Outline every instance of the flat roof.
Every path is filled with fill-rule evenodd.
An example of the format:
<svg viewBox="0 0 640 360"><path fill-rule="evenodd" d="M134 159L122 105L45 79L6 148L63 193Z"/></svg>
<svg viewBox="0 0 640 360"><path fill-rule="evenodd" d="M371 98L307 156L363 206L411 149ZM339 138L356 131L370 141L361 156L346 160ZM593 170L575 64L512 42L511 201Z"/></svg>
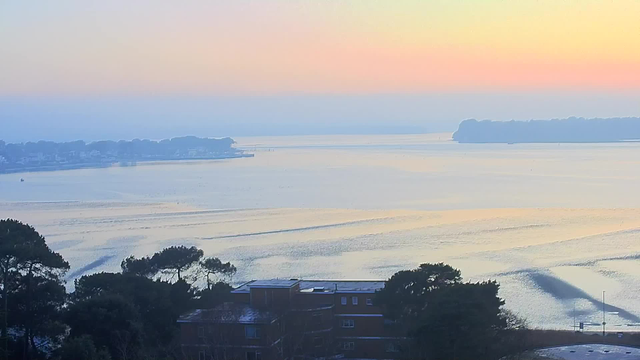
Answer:
<svg viewBox="0 0 640 360"><path fill-rule="evenodd" d="M252 307L247 304L229 303L224 303L212 309L196 309L180 316L177 323L207 323L211 322L220 323L259 324L267 324L278 318L277 315L271 312L264 310L260 310Z"/></svg>
<svg viewBox="0 0 640 360"><path fill-rule="evenodd" d="M275 279L269 280L255 280L245 284L256 288L290 288L296 285L300 281L293 279L289 280Z"/></svg>
<svg viewBox="0 0 640 360"><path fill-rule="evenodd" d="M560 347L548 348L535 351L536 354L547 357L551 359L568 360L581 360L585 359L596 360L640 360L640 349L631 347L611 345L591 344L586 344L584 345L562 346Z"/></svg>
<svg viewBox="0 0 640 360"><path fill-rule="evenodd" d="M329 293L373 293L384 288L385 281L381 280L297 280L254 280L241 285L232 292L237 293L248 293L252 287L257 288L289 288L299 283L301 292L314 293L320 292ZM321 287L325 291L319 291Z"/></svg>

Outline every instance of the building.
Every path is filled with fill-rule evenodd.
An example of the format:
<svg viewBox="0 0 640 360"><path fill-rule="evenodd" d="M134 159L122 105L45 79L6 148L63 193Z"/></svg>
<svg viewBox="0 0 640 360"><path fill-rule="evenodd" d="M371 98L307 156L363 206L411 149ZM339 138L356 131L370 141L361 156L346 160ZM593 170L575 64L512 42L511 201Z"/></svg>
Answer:
<svg viewBox="0 0 640 360"><path fill-rule="evenodd" d="M308 280L259 280L246 283L232 291L233 302L223 304L213 309L196 310L180 317L181 345L185 360L228 360L333 359L347 358L360 359L399 359L406 342L404 330L394 322L384 318L379 307L374 305L374 293L384 287L384 281L330 281Z"/></svg>

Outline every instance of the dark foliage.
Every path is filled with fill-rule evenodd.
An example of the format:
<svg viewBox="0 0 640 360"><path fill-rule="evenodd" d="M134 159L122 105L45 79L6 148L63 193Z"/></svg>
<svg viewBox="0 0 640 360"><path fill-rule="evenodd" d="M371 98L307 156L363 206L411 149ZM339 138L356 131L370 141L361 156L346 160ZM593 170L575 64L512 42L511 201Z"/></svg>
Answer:
<svg viewBox="0 0 640 360"><path fill-rule="evenodd" d="M143 339L143 327L138 313L133 304L120 295L104 294L70 305L66 321L71 330L69 336L73 338L88 334L98 348L106 348L113 358L129 359L131 355L140 350Z"/></svg>
<svg viewBox="0 0 640 360"><path fill-rule="evenodd" d="M3 314L10 315L1 319L3 340L0 353L1 359L85 359L98 360L121 359L176 359L180 353L177 339L179 315L196 307L211 308L229 299L231 286L222 282L210 282L202 291L184 279L187 272L195 283L203 251L194 247L175 246L165 249L149 257L138 259L131 256L122 262L123 273L98 273L84 276L74 281L75 291L68 295L64 286L63 276L70 266L60 255L49 249L44 238L31 227L14 220L0 220L0 276L2 291ZM235 266L218 261L204 261L211 266L201 265L207 275L228 277L235 273ZM153 279L157 273L169 274L169 279Z"/></svg>
<svg viewBox="0 0 640 360"><path fill-rule="evenodd" d="M178 280L182 280L182 276L183 272L187 271L197 264L204 255L203 251L194 246L190 247L182 246L172 246L154 254L150 261L152 267L170 275L177 275Z"/></svg>
<svg viewBox="0 0 640 360"><path fill-rule="evenodd" d="M151 277L157 274L158 270L156 267L151 264L151 259L148 257L143 257L139 259L135 258L133 255L121 261L121 269L124 274L128 274L146 277Z"/></svg>
<svg viewBox="0 0 640 360"><path fill-rule="evenodd" d="M223 263L219 258L211 257L207 258L200 262L201 271L205 274L207 287L209 290L215 282L213 278L217 277L230 278L235 274L237 270L235 266L230 263L231 262Z"/></svg>
<svg viewBox="0 0 640 360"><path fill-rule="evenodd" d="M0 220L0 277L2 288L2 313L1 336L4 340L0 348L0 352L6 359L10 356L8 348L9 328L20 334L23 358L28 359L37 357L38 353L47 349L40 349L35 340L36 336L43 340L39 343L54 344L61 333L61 327L57 325L61 308L64 302L64 290L61 286L63 277L70 265L60 255L49 248L44 239L33 227L15 220Z"/></svg>
<svg viewBox="0 0 640 360"><path fill-rule="evenodd" d="M56 359L65 360L71 359L76 360L111 360L109 353L104 349L97 350L91 337L87 335L83 335L78 337L68 339L57 352Z"/></svg>
<svg viewBox="0 0 640 360"><path fill-rule="evenodd" d="M442 263L436 264L422 264L417 269L400 271L394 274L385 284L385 288L376 295L375 302L383 308L387 316L393 319L401 319L404 321L414 321L420 313L426 306L432 292L440 288L454 284L460 283L461 279L460 271Z"/></svg>
<svg viewBox="0 0 640 360"><path fill-rule="evenodd" d="M375 300L383 309L386 315L398 321L405 329L407 335L413 342L409 349L403 349L407 356L415 359L446 360L498 359L504 354L498 343L503 345L510 328L517 327L517 319L508 316L500 309L504 303L498 296L499 285L494 282L472 283L462 283L460 271L440 262L439 264L422 264L417 269L401 271L393 275L387 282L384 289L377 294Z"/></svg>

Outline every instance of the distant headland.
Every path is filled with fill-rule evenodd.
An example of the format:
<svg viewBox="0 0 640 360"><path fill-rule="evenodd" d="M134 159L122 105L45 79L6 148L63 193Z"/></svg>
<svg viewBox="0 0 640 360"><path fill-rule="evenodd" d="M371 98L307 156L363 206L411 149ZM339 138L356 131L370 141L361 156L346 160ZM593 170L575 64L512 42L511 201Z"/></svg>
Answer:
<svg viewBox="0 0 640 360"><path fill-rule="evenodd" d="M81 141L65 142L61 143L44 141L10 144L0 140L0 174L37 171L49 171L86 168L110 167L114 164L129 165L134 165L138 162L151 161L197 160L214 159L227 159L253 156L235 148L235 141L229 137L217 139L188 136L157 141L136 139L131 141L99 141L88 143Z"/></svg>
<svg viewBox="0 0 640 360"><path fill-rule="evenodd" d="M640 118L611 118L603 119L599 118L589 119L572 117L565 119L518 121L511 121L505 122L484 120L480 121L473 119L463 121L459 126L458 130L453 134L453 140L463 143L582 143L640 141Z"/></svg>

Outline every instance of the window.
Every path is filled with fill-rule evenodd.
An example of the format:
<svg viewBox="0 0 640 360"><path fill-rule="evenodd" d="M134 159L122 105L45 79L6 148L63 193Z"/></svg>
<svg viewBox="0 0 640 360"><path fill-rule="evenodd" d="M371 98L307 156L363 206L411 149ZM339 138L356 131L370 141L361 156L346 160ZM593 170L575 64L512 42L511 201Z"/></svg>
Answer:
<svg viewBox="0 0 640 360"><path fill-rule="evenodd" d="M247 339L259 339L260 337L260 332L258 327L254 326L246 326L245 329L245 335Z"/></svg>
<svg viewBox="0 0 640 360"><path fill-rule="evenodd" d="M320 313L314 313L312 317L312 324L317 325L321 325L322 323L322 314Z"/></svg>
<svg viewBox="0 0 640 360"><path fill-rule="evenodd" d="M341 305L347 305L347 298L348 297L345 296L341 297Z"/></svg>
<svg viewBox="0 0 640 360"><path fill-rule="evenodd" d="M203 326L199 326L197 330L197 333L199 338L203 338L205 335L205 330Z"/></svg>
<svg viewBox="0 0 640 360"><path fill-rule="evenodd" d="M352 304L354 305L358 305L358 298L357 296L353 296L352 299Z"/></svg>
<svg viewBox="0 0 640 360"><path fill-rule="evenodd" d="M385 318L384 321L384 326L393 326L397 324L397 321L392 319L389 319Z"/></svg>
<svg viewBox="0 0 640 360"><path fill-rule="evenodd" d="M401 347L399 343L391 342L393 343L387 343L386 346L386 352L391 352L396 353L401 352Z"/></svg>
<svg viewBox="0 0 640 360"><path fill-rule="evenodd" d="M246 354L246 360L262 360L261 353L257 351L248 351Z"/></svg>
<svg viewBox="0 0 640 360"><path fill-rule="evenodd" d="M353 342L343 342L340 344L340 348L343 350L348 350L348 351L356 349L355 348L355 343Z"/></svg>
<svg viewBox="0 0 640 360"><path fill-rule="evenodd" d="M217 349L219 350L215 350L215 357L212 359L217 360L227 360L227 354L225 349Z"/></svg>
<svg viewBox="0 0 640 360"><path fill-rule="evenodd" d="M373 299L371 298L367 298L366 301L366 305L369 306L373 306Z"/></svg>
<svg viewBox="0 0 640 360"><path fill-rule="evenodd" d="M342 327L345 328L353 328L355 327L355 323L354 319L346 319L342 320Z"/></svg>
<svg viewBox="0 0 640 360"><path fill-rule="evenodd" d="M206 356L205 351L201 351L200 350L198 359L201 360L206 360Z"/></svg>
<svg viewBox="0 0 640 360"><path fill-rule="evenodd" d="M321 337L316 337L313 339L313 343L314 347L322 347L324 344L324 339Z"/></svg>

